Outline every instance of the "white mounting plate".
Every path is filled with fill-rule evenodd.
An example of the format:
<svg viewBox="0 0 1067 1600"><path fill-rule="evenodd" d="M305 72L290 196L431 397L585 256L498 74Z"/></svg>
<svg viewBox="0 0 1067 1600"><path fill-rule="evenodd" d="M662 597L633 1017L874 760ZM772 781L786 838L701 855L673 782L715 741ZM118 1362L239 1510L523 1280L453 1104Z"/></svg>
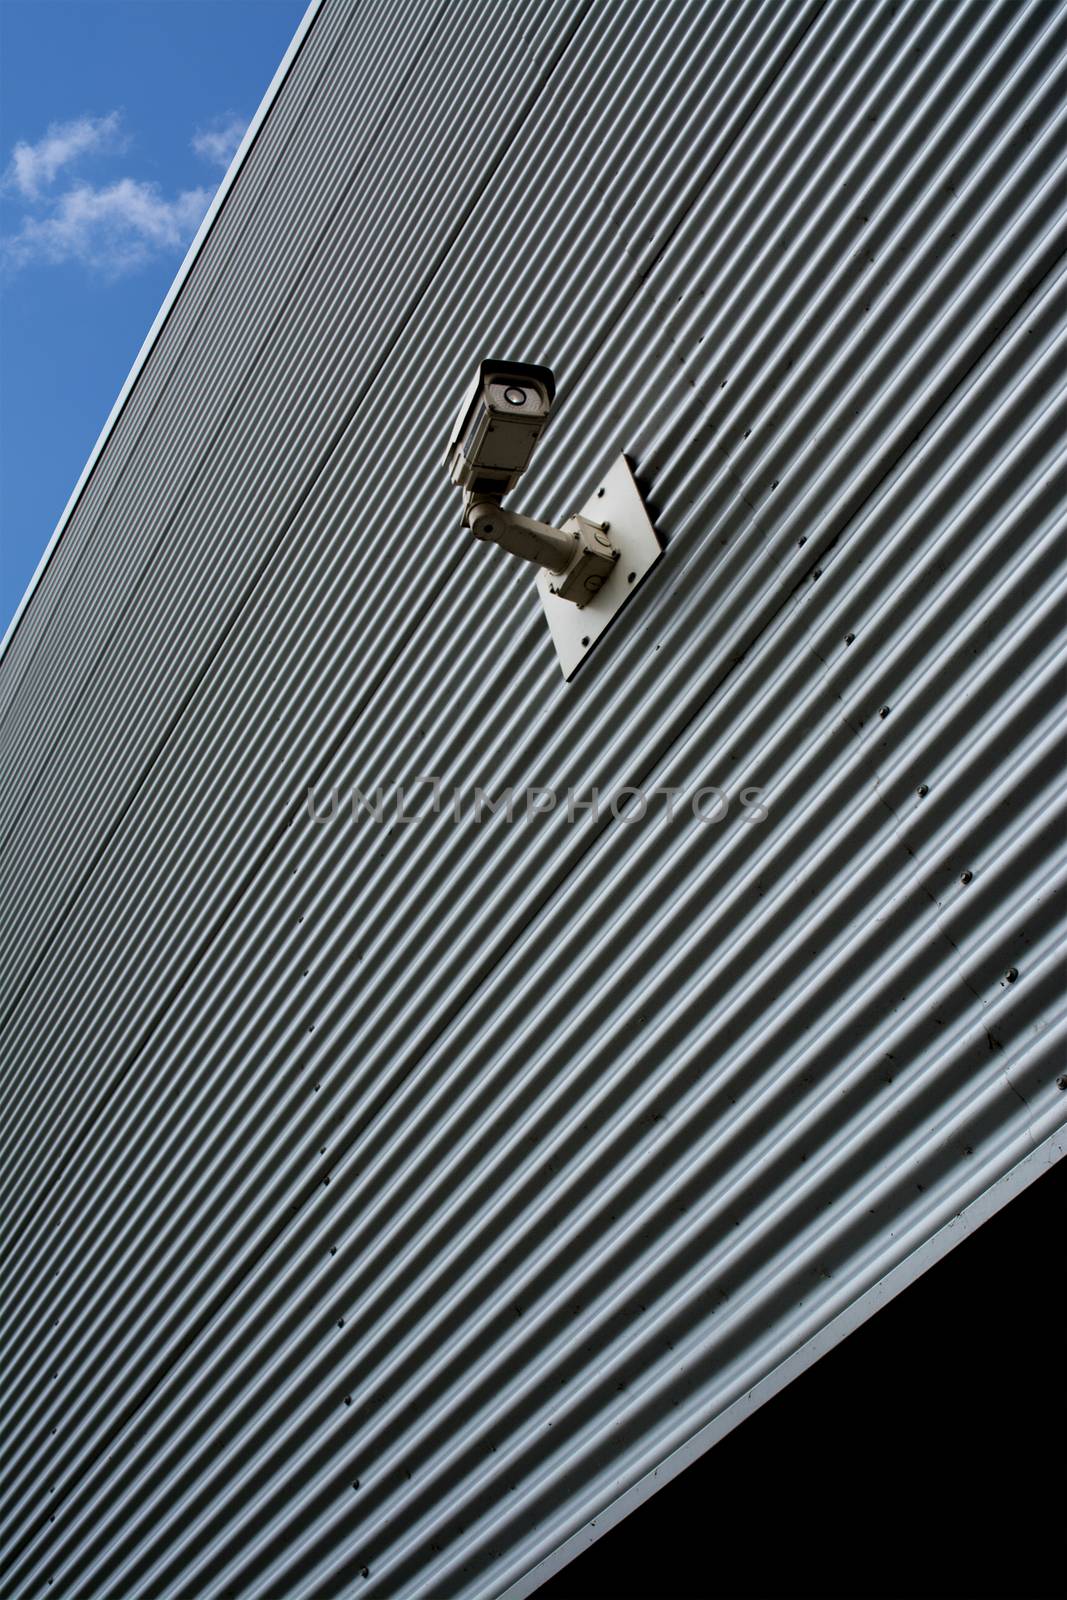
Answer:
<svg viewBox="0 0 1067 1600"><path fill-rule="evenodd" d="M537 575L537 586L565 680L571 679L586 656L660 556L662 547L647 513L627 458L621 454L608 470L595 494L581 507L579 514L596 523L607 524L609 538L620 554L612 572L599 593L582 608L549 592L555 576L543 568Z"/></svg>

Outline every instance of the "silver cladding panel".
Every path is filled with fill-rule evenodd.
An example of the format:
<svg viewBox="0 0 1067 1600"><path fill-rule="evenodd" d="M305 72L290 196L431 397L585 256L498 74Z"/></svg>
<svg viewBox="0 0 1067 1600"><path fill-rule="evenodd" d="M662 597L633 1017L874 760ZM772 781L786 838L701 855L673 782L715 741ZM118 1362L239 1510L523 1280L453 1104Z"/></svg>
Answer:
<svg viewBox="0 0 1067 1600"><path fill-rule="evenodd" d="M963 1215L1062 1149L1064 838L1057 701L1063 662L1066 12L1056 4L706 3L326 0L309 27L43 569L0 669L2 740L3 1526L11 1596L518 1597L580 1541L921 1265ZM440 457L459 392L477 358L498 353L555 367L559 410L524 484L521 510L551 521L572 511L621 449L634 461L668 546L657 569L571 685L562 681L529 573L463 535ZM538 820L311 821L306 788L393 786L428 772L461 789L726 786L734 799L725 822L549 812ZM764 787L767 820L745 820L740 785Z"/></svg>

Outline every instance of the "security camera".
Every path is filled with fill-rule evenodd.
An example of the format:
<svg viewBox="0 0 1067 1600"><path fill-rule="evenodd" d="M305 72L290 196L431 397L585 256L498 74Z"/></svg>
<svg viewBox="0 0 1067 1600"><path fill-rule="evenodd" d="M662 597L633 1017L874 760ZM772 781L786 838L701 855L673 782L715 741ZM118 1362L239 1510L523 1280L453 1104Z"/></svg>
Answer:
<svg viewBox="0 0 1067 1600"><path fill-rule="evenodd" d="M534 448L548 422L555 394L554 376L549 368L520 362L482 360L466 394L449 443L446 462L452 481L474 497L499 499L512 490L529 463Z"/></svg>
<svg viewBox="0 0 1067 1600"><path fill-rule="evenodd" d="M578 512L556 527L516 513L502 504L529 464L535 446L548 423L555 399L555 380L549 368L528 363L489 359L479 362L449 439L445 462L451 481L464 492L463 524L473 535L539 567L536 585L565 678L569 679L660 556L661 546L627 456L620 454Z"/></svg>
<svg viewBox="0 0 1067 1600"><path fill-rule="evenodd" d="M498 544L512 554L536 564L554 576L552 593L583 607L598 591L619 558L605 526L584 516L573 516L560 529L502 508L501 499L514 488L547 424L556 393L551 369L519 362L482 360L461 407L446 453L446 465L453 482L464 490L464 522L477 538Z"/></svg>

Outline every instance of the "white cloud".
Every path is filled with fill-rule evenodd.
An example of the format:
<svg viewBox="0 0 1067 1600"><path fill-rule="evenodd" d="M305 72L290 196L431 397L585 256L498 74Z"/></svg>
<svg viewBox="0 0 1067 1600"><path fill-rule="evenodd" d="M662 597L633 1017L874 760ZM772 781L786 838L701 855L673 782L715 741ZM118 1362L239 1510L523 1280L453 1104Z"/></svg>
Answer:
<svg viewBox="0 0 1067 1600"><path fill-rule="evenodd" d="M92 152L120 148L123 142L120 131L121 116L117 110L98 118L85 116L68 122L51 124L43 138L35 144L21 141L15 145L6 177L7 183L14 186L26 199L35 200L62 169L80 157Z"/></svg>
<svg viewBox="0 0 1067 1600"><path fill-rule="evenodd" d="M230 111L215 118L206 126L197 129L191 142L193 150L201 157L224 168L228 166L242 139L247 127L247 120Z"/></svg>
<svg viewBox="0 0 1067 1600"><path fill-rule="evenodd" d="M57 263L77 261L111 279L136 268L157 255L177 252L187 246L208 206L212 190L198 186L168 197L156 183L125 176L100 185L76 177L72 166L89 155L113 154L128 147L118 110L99 117L88 116L50 125L41 140L16 144L0 184L0 195L9 205L21 201L21 219L0 243L0 262L11 269L35 262ZM240 119L229 112L195 136L207 158L226 162L244 130Z"/></svg>
<svg viewBox="0 0 1067 1600"><path fill-rule="evenodd" d="M4 242L7 262L18 267L35 260L57 263L76 260L112 278L137 267L158 253L174 251L188 245L211 200L211 190L200 188L185 191L168 201L156 185L126 177L102 188L81 184L58 196L47 215L25 217L20 231Z"/></svg>

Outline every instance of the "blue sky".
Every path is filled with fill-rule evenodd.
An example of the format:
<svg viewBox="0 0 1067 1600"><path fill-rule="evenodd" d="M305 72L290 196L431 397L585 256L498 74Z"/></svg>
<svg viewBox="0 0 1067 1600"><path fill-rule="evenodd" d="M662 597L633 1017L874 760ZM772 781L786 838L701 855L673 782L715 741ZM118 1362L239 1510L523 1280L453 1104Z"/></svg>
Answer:
<svg viewBox="0 0 1067 1600"><path fill-rule="evenodd" d="M303 15L307 0L0 0L0 637L14 612L218 183Z"/></svg>

